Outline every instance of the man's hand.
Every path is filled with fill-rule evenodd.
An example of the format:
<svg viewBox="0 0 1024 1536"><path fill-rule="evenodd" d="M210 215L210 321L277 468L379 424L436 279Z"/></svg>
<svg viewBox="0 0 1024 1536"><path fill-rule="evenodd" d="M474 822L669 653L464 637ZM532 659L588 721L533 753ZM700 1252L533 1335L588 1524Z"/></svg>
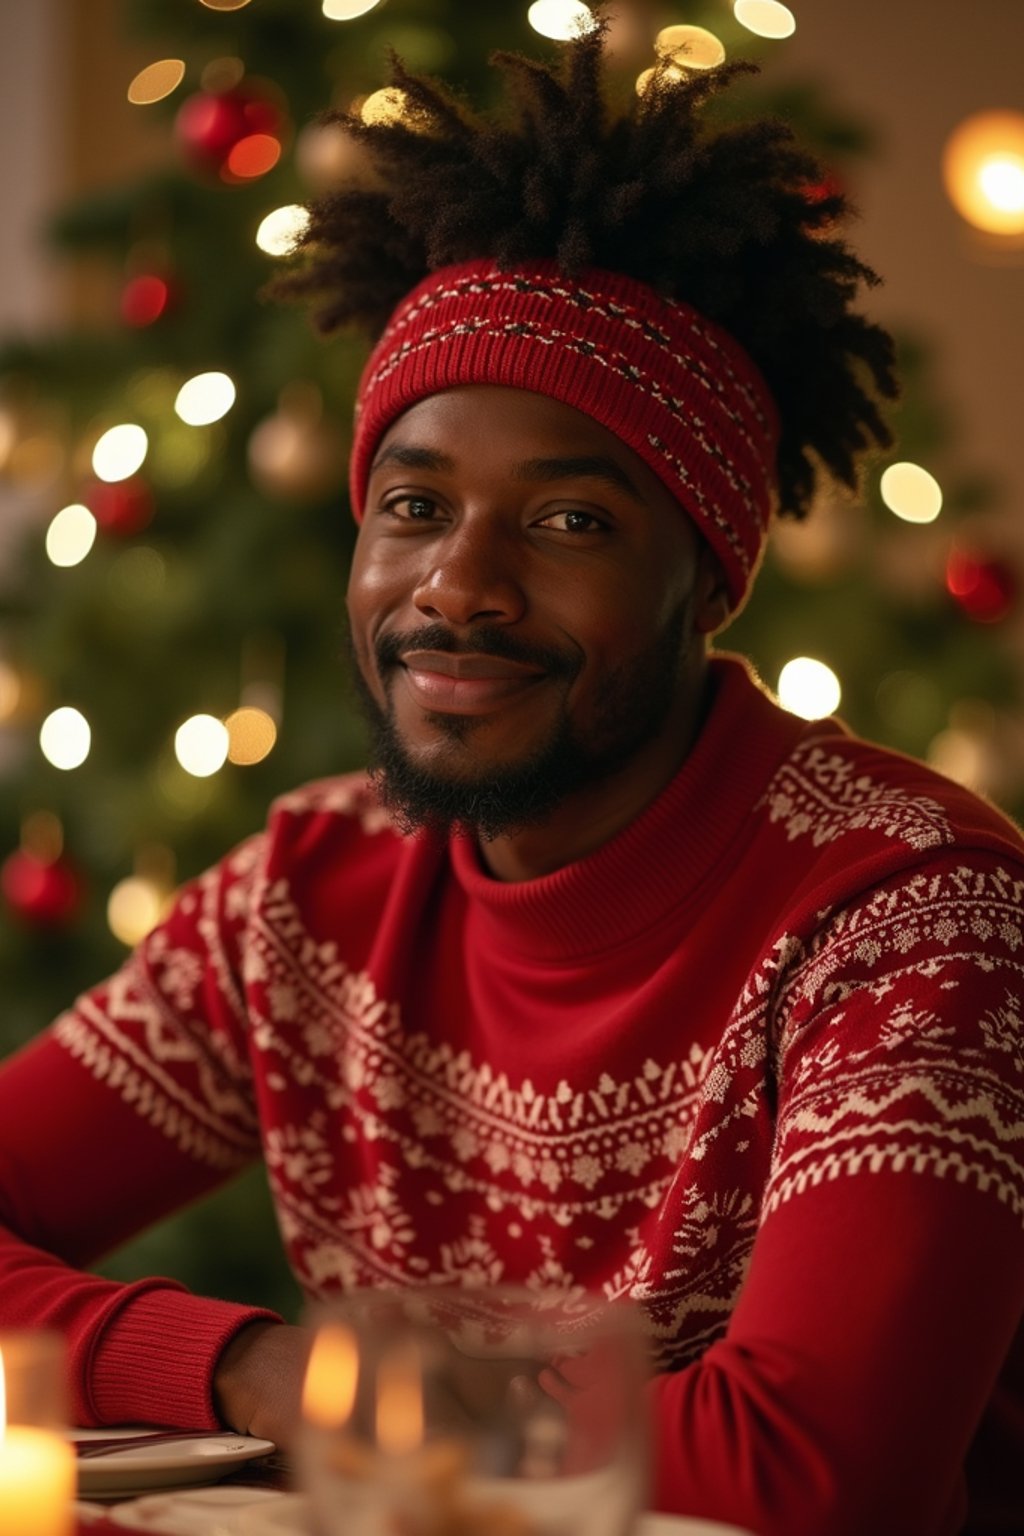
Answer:
<svg viewBox="0 0 1024 1536"><path fill-rule="evenodd" d="M237 1432L271 1440L285 1450L294 1438L299 1421L302 1384L312 1340L311 1331L299 1327L259 1320L242 1329L224 1349L215 1368L213 1380L214 1409L224 1424Z"/></svg>

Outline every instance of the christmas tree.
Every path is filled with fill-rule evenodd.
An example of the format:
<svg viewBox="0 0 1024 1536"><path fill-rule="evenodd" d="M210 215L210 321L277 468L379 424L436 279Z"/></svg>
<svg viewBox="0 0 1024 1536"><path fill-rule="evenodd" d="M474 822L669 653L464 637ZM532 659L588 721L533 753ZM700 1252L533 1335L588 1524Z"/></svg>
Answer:
<svg viewBox="0 0 1024 1536"><path fill-rule="evenodd" d="M344 498L348 415L364 348L354 340L318 341L303 314L259 300L295 237L303 199L366 172L350 142L316 115L331 105L368 112L395 110L380 88L387 48L486 102L494 87L485 60L496 47L542 52L559 46L529 27L526 7L459 6L455 0L310 0L128 0L122 25L150 42L153 64L124 85L162 144L150 172L57 211L52 233L69 262L101 263L108 293L103 323L8 346L0 356L0 390L9 477L40 495L46 514L30 532L19 571L0 596L0 856L4 861L0 961L6 981L0 1048L13 1049L121 959L154 922L172 889L260 827L273 796L303 781L361 764L363 736L345 676L343 594L354 528ZM1018 808L1021 787L993 774L1002 706L1014 680L991 630L1013 600L1013 573L958 534L986 493L968 467L947 492L941 524L880 479L880 464L857 499L823 499L808 527L779 530L754 599L721 643L748 653L773 687L786 660L823 660L843 682L842 712L856 730L944 765ZM728 110L783 112L840 182L854 178L867 136L832 116L819 91L772 85L770 49L718 6L690 6L689 29L640 0L615 18L610 38L623 93L668 48L697 68L719 55L693 28L710 27L729 55L761 58L768 66ZM103 1266L114 1275L169 1270L199 1289L294 1309L295 1299L276 1249L262 1177L257 1172L202 1209L176 1219ZM904 342L906 389L892 462L924 459L949 424L929 394L926 352ZM557 33L565 0L545 0L534 19ZM893 518L895 502L918 523Z"/></svg>

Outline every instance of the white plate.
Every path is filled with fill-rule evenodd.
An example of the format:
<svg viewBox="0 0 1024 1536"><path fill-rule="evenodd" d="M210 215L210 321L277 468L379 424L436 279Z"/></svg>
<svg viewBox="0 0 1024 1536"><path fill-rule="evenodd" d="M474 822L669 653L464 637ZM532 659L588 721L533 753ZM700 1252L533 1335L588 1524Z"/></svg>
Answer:
<svg viewBox="0 0 1024 1536"><path fill-rule="evenodd" d="M79 1493L92 1498L128 1497L157 1488L181 1487L215 1482L243 1463L271 1454L277 1447L270 1441L231 1433L204 1435L157 1444L131 1444L131 1432L125 1434L125 1446L79 1462L77 1466ZM95 1436L81 1433L73 1437L86 1443Z"/></svg>
<svg viewBox="0 0 1024 1536"><path fill-rule="evenodd" d="M240 1536L308 1536L312 1529L308 1500L302 1495L279 1495L275 1501L246 1509L238 1523L229 1528ZM753 1536L735 1527L701 1520L650 1513L641 1517L636 1528L636 1536Z"/></svg>

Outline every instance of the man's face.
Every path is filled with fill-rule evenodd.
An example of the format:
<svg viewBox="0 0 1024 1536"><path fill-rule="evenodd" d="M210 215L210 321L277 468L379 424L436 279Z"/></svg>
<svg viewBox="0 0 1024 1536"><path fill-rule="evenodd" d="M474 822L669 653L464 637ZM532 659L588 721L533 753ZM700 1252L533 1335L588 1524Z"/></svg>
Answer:
<svg viewBox="0 0 1024 1536"><path fill-rule="evenodd" d="M488 839L543 820L569 797L614 775L670 778L686 750L699 702L703 656L701 630L713 627L724 614L713 565L690 522L648 467L611 433L576 409L522 390L470 385L428 398L409 409L382 438L372 467L347 597L361 692L375 736L374 759L385 798L407 826L464 824Z"/></svg>

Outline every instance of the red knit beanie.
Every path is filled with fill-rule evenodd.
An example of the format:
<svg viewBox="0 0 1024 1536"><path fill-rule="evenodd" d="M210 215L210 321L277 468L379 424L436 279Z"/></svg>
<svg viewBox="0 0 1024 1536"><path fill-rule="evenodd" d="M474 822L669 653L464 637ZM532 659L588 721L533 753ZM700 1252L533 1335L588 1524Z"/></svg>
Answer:
<svg viewBox="0 0 1024 1536"><path fill-rule="evenodd" d="M368 361L359 386L349 480L353 510L361 520L372 459L382 435L408 407L427 396L466 384L489 384L526 389L573 406L605 426L644 460L692 519L721 560L734 610L742 602L761 555L774 499L778 420L768 389L749 357L732 337L682 302L663 298L645 284L619 274L591 269L570 280L545 260L503 272L488 258L440 269L417 286L398 305Z"/></svg>

